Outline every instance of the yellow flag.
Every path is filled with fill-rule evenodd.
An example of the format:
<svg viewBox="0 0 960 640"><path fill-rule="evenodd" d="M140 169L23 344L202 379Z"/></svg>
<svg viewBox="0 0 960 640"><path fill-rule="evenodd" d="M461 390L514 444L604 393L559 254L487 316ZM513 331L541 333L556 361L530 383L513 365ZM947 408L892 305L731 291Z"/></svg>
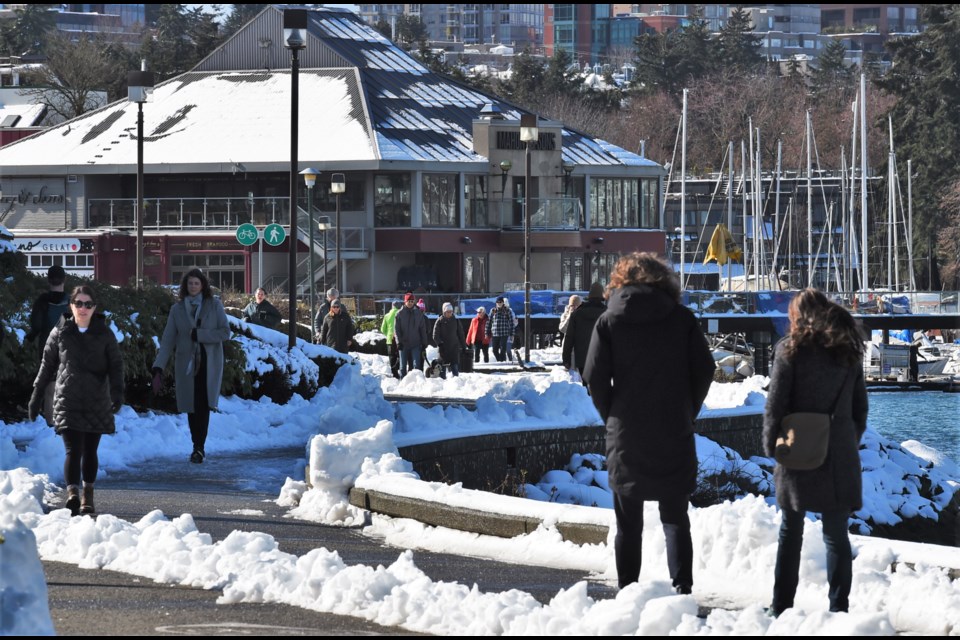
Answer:
<svg viewBox="0 0 960 640"><path fill-rule="evenodd" d="M712 261L716 261L720 266L730 261L740 261L742 258L742 251L734 242L728 229L722 223L717 225L712 235L703 263L706 264Z"/></svg>

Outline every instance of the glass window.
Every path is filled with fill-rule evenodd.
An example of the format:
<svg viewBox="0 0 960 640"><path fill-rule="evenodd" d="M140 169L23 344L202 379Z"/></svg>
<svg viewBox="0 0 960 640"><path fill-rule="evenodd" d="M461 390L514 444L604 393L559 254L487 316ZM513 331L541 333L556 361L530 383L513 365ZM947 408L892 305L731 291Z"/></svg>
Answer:
<svg viewBox="0 0 960 640"><path fill-rule="evenodd" d="M568 291L585 291L590 287L585 283L584 268L584 254L580 253L563 253L561 256L561 290Z"/></svg>
<svg viewBox="0 0 960 640"><path fill-rule="evenodd" d="M457 174L431 174L423 173L421 182L422 216L422 226L427 227L454 227L458 226Z"/></svg>
<svg viewBox="0 0 960 640"><path fill-rule="evenodd" d="M489 259L488 254L463 254L463 282L464 292L471 293L485 293L489 291L488 280L488 263Z"/></svg>
<svg viewBox="0 0 960 640"><path fill-rule="evenodd" d="M366 185L364 176L354 176L346 175L345 193L340 194L340 203L341 211L363 211L365 207L365 191ZM330 191L330 179L317 181L313 190L313 206L316 211L329 212L336 212L336 195ZM308 196L305 189L301 183L300 190L304 208L306 210L306 200Z"/></svg>
<svg viewBox="0 0 960 640"><path fill-rule="evenodd" d="M656 185L656 179L591 178L590 226L616 228L658 228Z"/></svg>
<svg viewBox="0 0 960 640"><path fill-rule="evenodd" d="M470 227L496 227L498 221L491 220L491 213L489 205L489 175L465 175L464 200L465 210L465 226Z"/></svg>
<svg viewBox="0 0 960 640"><path fill-rule="evenodd" d="M207 276L211 286L223 291L243 291L245 282L244 256L242 253L230 254L225 253L211 254L185 253L180 254L174 253L171 257L171 283L179 283L187 272L195 267L201 268Z"/></svg>
<svg viewBox="0 0 960 640"><path fill-rule="evenodd" d="M554 21L569 21L574 19L574 5L570 4L556 4L554 7Z"/></svg>
<svg viewBox="0 0 960 640"><path fill-rule="evenodd" d="M612 271L619 259L619 254L615 253L603 253L596 251L592 255L591 264L591 282L598 282L605 287L608 284Z"/></svg>
<svg viewBox="0 0 960 640"><path fill-rule="evenodd" d="M411 180L409 174L379 174L374 176L374 197L375 225L379 227L409 227L411 223L410 203L411 199Z"/></svg>

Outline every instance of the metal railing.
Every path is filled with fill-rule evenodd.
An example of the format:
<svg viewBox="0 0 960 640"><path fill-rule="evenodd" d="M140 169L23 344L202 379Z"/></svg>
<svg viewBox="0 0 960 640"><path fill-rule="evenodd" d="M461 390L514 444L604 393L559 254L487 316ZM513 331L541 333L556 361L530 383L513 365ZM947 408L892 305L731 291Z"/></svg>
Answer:
<svg viewBox="0 0 960 640"><path fill-rule="evenodd" d="M959 291L930 292L876 292L826 292L829 298L855 314L885 314L954 315L960 313L958 303ZM724 291L684 291L683 303L698 314L746 314L787 313L787 307L797 291L728 292Z"/></svg>
<svg viewBox="0 0 960 640"><path fill-rule="evenodd" d="M239 197L227 198L153 198L144 200L144 227L150 229L193 229L206 230L233 229L242 223L252 223L259 226L275 223L285 226L289 224L289 202L286 198L267 197L253 198ZM136 198L111 198L107 199L90 199L87 203L87 221L90 228L104 227L122 229L136 227Z"/></svg>
<svg viewBox="0 0 960 640"><path fill-rule="evenodd" d="M231 230L244 223L251 223L260 226L273 223L289 226L289 199L279 197L225 197L221 198L157 198L145 199L144 228L158 230L167 229L188 230ZM524 199L517 198L504 200L471 200L466 206L465 227L515 230L524 228ZM578 230L584 226L583 210L579 198L531 198L531 230ZM134 229L136 225L136 198L94 198L87 201L87 223L90 228ZM342 229L341 248L352 250L366 250L364 234L360 228ZM306 202L302 197L299 201L298 225L306 231ZM330 217L329 212L315 209L315 217L324 216Z"/></svg>

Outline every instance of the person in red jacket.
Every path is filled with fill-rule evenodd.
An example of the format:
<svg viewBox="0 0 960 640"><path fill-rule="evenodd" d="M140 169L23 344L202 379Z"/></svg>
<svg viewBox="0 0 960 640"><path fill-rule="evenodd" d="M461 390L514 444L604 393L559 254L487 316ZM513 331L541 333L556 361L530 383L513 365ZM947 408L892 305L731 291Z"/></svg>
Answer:
<svg viewBox="0 0 960 640"><path fill-rule="evenodd" d="M479 362L481 350L483 354L484 363L489 363L489 352L490 336L485 333L486 325L489 319L486 313L485 308L481 306L477 310L476 316L471 320L466 339L466 344L473 347L474 351L474 362Z"/></svg>

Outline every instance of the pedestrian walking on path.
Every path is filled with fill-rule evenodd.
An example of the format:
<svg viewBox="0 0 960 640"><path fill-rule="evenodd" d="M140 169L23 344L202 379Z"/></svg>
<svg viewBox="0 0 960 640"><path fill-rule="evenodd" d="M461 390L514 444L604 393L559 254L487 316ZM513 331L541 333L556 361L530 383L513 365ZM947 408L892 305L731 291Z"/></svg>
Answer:
<svg viewBox="0 0 960 640"><path fill-rule="evenodd" d="M49 334L29 405L29 416L32 421L40 414L47 384L54 381L53 416L56 433L62 437L65 449L64 476L67 487L66 507L74 515L95 513L94 488L99 468L98 450L101 435L115 433L114 415L122 406L124 390L123 364L116 337L106 323L106 316L98 312L95 293L88 284L75 287L70 297L71 310ZM82 479L82 498L79 492Z"/></svg>
<svg viewBox="0 0 960 640"><path fill-rule="evenodd" d="M171 307L153 367L155 392L161 384L163 370L174 355L174 373L177 409L187 415L193 446L190 462L202 463L205 457L205 446L209 425L210 411L218 408L224 365L223 343L230 338L230 330L222 303L212 295L208 279L199 268L193 268L184 275L180 288L180 300Z"/></svg>

